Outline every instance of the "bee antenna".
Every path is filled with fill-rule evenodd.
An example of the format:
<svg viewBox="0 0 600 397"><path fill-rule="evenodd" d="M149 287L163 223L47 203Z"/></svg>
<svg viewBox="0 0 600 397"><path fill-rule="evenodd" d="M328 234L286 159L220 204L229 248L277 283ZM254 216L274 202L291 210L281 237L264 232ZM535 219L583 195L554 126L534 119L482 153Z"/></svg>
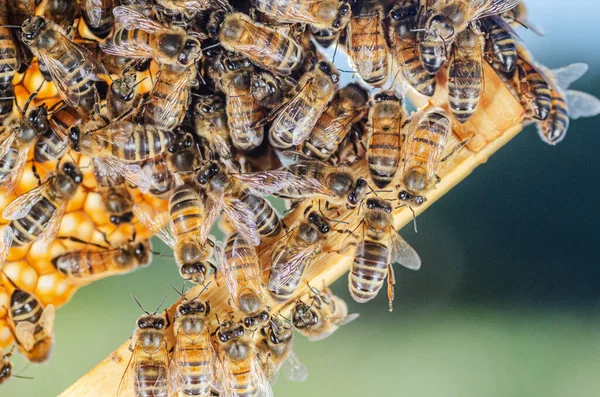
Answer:
<svg viewBox="0 0 600 397"><path fill-rule="evenodd" d="M4 25L0 25L2 27L7 28L11 28L20 29L23 27L19 25L15 25L5 24Z"/></svg>
<svg viewBox="0 0 600 397"><path fill-rule="evenodd" d="M199 298L208 288L208 286L213 282L211 281L209 282L205 285L204 286L204 287L195 299Z"/></svg>
<svg viewBox="0 0 600 397"><path fill-rule="evenodd" d="M154 315L159 311L165 301L167 297L167 296L166 294L163 298L163 299L158 307L153 314Z"/></svg>
<svg viewBox="0 0 600 397"><path fill-rule="evenodd" d="M167 284L182 298L185 299L183 292L184 285L182 288L181 292L175 287L170 283ZM184 283L185 285L185 280Z"/></svg>
<svg viewBox="0 0 600 397"><path fill-rule="evenodd" d="M133 293L130 293L131 296L141 309L144 312L149 315L150 315L150 313L146 311L138 300Z"/></svg>
<svg viewBox="0 0 600 397"><path fill-rule="evenodd" d="M215 315L217 322L217 323L220 327L222 324L219 319L218 317L218 313L215 313Z"/></svg>
<svg viewBox="0 0 600 397"><path fill-rule="evenodd" d="M378 197L378 195L376 191L369 185L368 188L369 186L370 191Z"/></svg>
<svg viewBox="0 0 600 397"><path fill-rule="evenodd" d="M147 79L149 78L147 77L145 77L138 82L131 87L134 88L140 85L141 83Z"/></svg>
<svg viewBox="0 0 600 397"><path fill-rule="evenodd" d="M49 113L49 116L51 116L56 113L62 110L67 107L67 104L63 102L61 106L60 107L56 109L52 109Z"/></svg>
<svg viewBox="0 0 600 397"><path fill-rule="evenodd" d="M202 49L204 51L208 49L211 49L217 47L221 45L221 43L217 43L212 45L211 45Z"/></svg>

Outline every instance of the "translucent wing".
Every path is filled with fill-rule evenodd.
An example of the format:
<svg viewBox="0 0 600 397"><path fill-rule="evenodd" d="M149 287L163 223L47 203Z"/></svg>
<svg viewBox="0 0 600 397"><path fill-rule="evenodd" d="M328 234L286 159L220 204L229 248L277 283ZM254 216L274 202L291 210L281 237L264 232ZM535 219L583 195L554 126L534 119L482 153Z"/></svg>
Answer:
<svg viewBox="0 0 600 397"><path fill-rule="evenodd" d="M525 15L521 15L516 19L513 20L526 28L530 30L539 36L544 36L545 34L545 30L541 26L530 20Z"/></svg>
<svg viewBox="0 0 600 397"><path fill-rule="evenodd" d="M318 244L311 244L311 245L301 250L295 249L292 256L286 255L285 254L290 251L286 250L279 251L273 259L272 264L272 269L278 269L277 273L271 273L268 283L269 290L274 291L289 283L300 271L304 271L311 262L318 247Z"/></svg>
<svg viewBox="0 0 600 397"><path fill-rule="evenodd" d="M264 373L261 368L260 363L256 356L251 358L250 369L250 379L253 379L257 387L256 393L253 395L256 397L273 397L273 392L270 384Z"/></svg>
<svg viewBox="0 0 600 397"><path fill-rule="evenodd" d="M505 19L498 15L494 15L494 16L487 17L492 20L504 30L514 39L520 41L522 41L521 37L518 34L513 28Z"/></svg>
<svg viewBox="0 0 600 397"><path fill-rule="evenodd" d="M15 189L21 180L25 167L29 151L28 149L24 150L19 150L17 158L11 174L9 179L2 184L3 189L6 191L15 191Z"/></svg>
<svg viewBox="0 0 600 397"><path fill-rule="evenodd" d="M302 362L297 355L292 349L288 355L287 360L283 363L282 370L287 379L291 381L300 383L305 381L308 377L308 369Z"/></svg>
<svg viewBox="0 0 600 397"><path fill-rule="evenodd" d="M352 121L352 117L353 115L347 112L343 112L335 118L324 128L322 133L317 136L314 136L312 139L315 145L320 147L322 146L326 147L333 144L340 136L348 131L350 125Z"/></svg>
<svg viewBox="0 0 600 397"><path fill-rule="evenodd" d="M568 90L565 95L567 101L569 117L572 119L576 119L584 117L593 117L600 114L600 100L592 95L584 92L572 90Z"/></svg>
<svg viewBox="0 0 600 397"><path fill-rule="evenodd" d="M256 246L260 245L260 235L258 231L254 217L254 215L249 207L243 201L233 198L227 198L224 206L223 207L225 213L234 227L249 244Z"/></svg>
<svg viewBox="0 0 600 397"><path fill-rule="evenodd" d="M154 49L146 43L135 41L128 41L127 43L117 44L113 40L108 40L104 43L100 43L100 47L104 53L111 55L137 59L142 58L150 58L154 57L155 53Z"/></svg>
<svg viewBox="0 0 600 397"><path fill-rule="evenodd" d="M186 378L185 372L189 362L205 362L211 359L208 347L209 341L205 332L197 335L197 337L191 336L184 331L179 331L176 336L176 341L173 352L171 353L170 370L171 381L173 394L177 395L184 387L191 385L191 382L199 383L208 380L197 377L192 378ZM207 372L205 376L211 376Z"/></svg>
<svg viewBox="0 0 600 397"><path fill-rule="evenodd" d="M103 9L102 0L85 0L85 5L86 6L82 7L86 15L86 22L91 26L96 28L100 26L102 21L103 12L102 7Z"/></svg>
<svg viewBox="0 0 600 397"><path fill-rule="evenodd" d="M193 76L191 69L187 68L172 85L169 94L167 94L166 98L160 98L162 103L165 104L157 111L155 111L154 118L157 127L165 127L170 124L174 114L180 113L181 98L188 95L185 93L190 91L190 82ZM160 76L157 80L157 85L159 82Z"/></svg>
<svg viewBox="0 0 600 397"><path fill-rule="evenodd" d="M390 126L389 133L395 132L399 135L401 134L403 119L402 121L402 117L395 117L393 121L394 121L394 125ZM386 131L387 126L384 128L381 124L380 118L373 118L373 124L372 128L374 132L379 132ZM369 139L369 147L371 147L371 141L372 135ZM386 144L387 148L393 149L393 148Z"/></svg>
<svg viewBox="0 0 600 397"><path fill-rule="evenodd" d="M118 388L117 393L117 397L129 397L134 394L134 386L136 382L135 369L137 365L137 355L139 354L140 348L136 346L133 351L128 364L121 378Z"/></svg>
<svg viewBox="0 0 600 397"><path fill-rule="evenodd" d="M216 201L211 198L212 197L207 197L205 202L206 210L206 218L200 229L200 241L203 245L207 240L210 234L210 232L220 214L224 204L224 200L222 196Z"/></svg>
<svg viewBox="0 0 600 397"><path fill-rule="evenodd" d="M11 247L14 234L13 230L10 226L6 226L3 231L2 239L1 237L0 242L0 269L1 269L9 252Z"/></svg>
<svg viewBox="0 0 600 397"><path fill-rule="evenodd" d="M589 68L587 64L583 63L574 63L561 68L551 70L550 74L553 78L556 84L559 88L563 90L567 90L574 82L578 80L587 72Z"/></svg>
<svg viewBox="0 0 600 397"><path fill-rule="evenodd" d="M35 342L34 333L37 325L27 321L23 321L16 324L15 329L15 336L18 341L23 347L26 351L30 351L33 349Z"/></svg>
<svg viewBox="0 0 600 397"><path fill-rule="evenodd" d="M149 18L145 15L134 8L123 6L118 6L113 9L113 14L115 17L116 21L126 29L131 30L140 29L150 33L158 32L159 31L167 29L157 22Z"/></svg>
<svg viewBox="0 0 600 397"><path fill-rule="evenodd" d="M47 186L49 182L47 181L41 185L17 197L7 205L2 213L2 217L7 220L14 220L22 218L30 212L33 206L43 198L42 193Z"/></svg>
<svg viewBox="0 0 600 397"><path fill-rule="evenodd" d="M173 231L172 222L170 221L168 212L156 209L149 205L144 203L134 205L133 210L135 216L143 226L153 233L172 249L174 250L176 246L176 238Z"/></svg>
<svg viewBox="0 0 600 397"><path fill-rule="evenodd" d="M227 103L232 109L231 113L235 114L236 120L236 127L231 129L241 129L242 132L249 137L253 137L256 139L253 143L257 145L260 144L259 139L262 139L262 133L256 133L262 131L263 127L256 125L252 117L254 110L260 106L251 93L240 95L239 96L237 90L230 83L227 88L229 92L227 96Z"/></svg>
<svg viewBox="0 0 600 397"><path fill-rule="evenodd" d="M291 188L303 190L312 189L316 189L321 185L315 179L297 176L286 170L275 170L273 171L266 171L238 174L233 174L234 178L242 183L254 193L263 196L275 194L282 190Z"/></svg>
<svg viewBox="0 0 600 397"><path fill-rule="evenodd" d="M0 159L2 159L8 152L13 143L14 142L17 135L15 132L11 131L7 128L5 128L3 133L0 137L1 140L0 145Z"/></svg>
<svg viewBox="0 0 600 397"><path fill-rule="evenodd" d="M323 23L313 13L309 12L318 8L322 0L302 0L302 6L280 7L263 7L259 8L260 11L275 18L279 21L284 22L313 24L322 25Z"/></svg>
<svg viewBox="0 0 600 397"><path fill-rule="evenodd" d="M258 259L255 252L248 252L248 245L243 243L243 240L239 239L236 235L232 235L227 242L227 251L223 256L221 262L221 273L225 281L228 290L233 298L237 297L240 291L239 288L238 278L249 280L258 280L260 276L259 272ZM246 264L250 261L256 263L256 266L249 266ZM239 272L244 273L239 278L237 273ZM249 256L253 259L248 258Z"/></svg>
<svg viewBox="0 0 600 397"><path fill-rule="evenodd" d="M133 395L138 395L136 391L150 386L142 379L138 379L137 372L141 365L163 365L168 368L168 352L165 340L163 340L160 345L155 351L150 353L144 350L141 345L136 343L129 363L120 382L117 394L118 397L129 397ZM168 372L159 370L154 385L165 384L169 385Z"/></svg>
<svg viewBox="0 0 600 397"><path fill-rule="evenodd" d="M56 312L55 305L49 304L43 311L41 315L39 320L39 324L43 329L46 335L49 336L53 335L55 320Z"/></svg>
<svg viewBox="0 0 600 397"><path fill-rule="evenodd" d="M397 233L392 233L390 240L391 247L391 254L390 263L398 263L407 268L413 270L418 270L421 265L421 260L419 256L413 248Z"/></svg>
<svg viewBox="0 0 600 397"><path fill-rule="evenodd" d="M140 191L147 192L151 186L151 182L148 176L138 164L128 164L124 163L118 159L113 157L108 156L104 158L108 166L121 175L130 182L138 187Z"/></svg>
<svg viewBox="0 0 600 397"><path fill-rule="evenodd" d="M360 17L353 17L347 28L347 40L350 58L357 72L362 76L370 75L373 71L374 62L371 62L373 54L381 48L385 48L384 38L381 29L382 23L378 14L374 16ZM379 34L373 34L373 29L374 25L378 31L379 29ZM353 48L359 48L355 52Z"/></svg>
<svg viewBox="0 0 600 397"><path fill-rule="evenodd" d="M43 249L48 247L55 239L59 231L62 219L66 211L68 205L68 201L64 201L54 212L46 225L45 229L38 237L36 241L39 248Z"/></svg>
<svg viewBox="0 0 600 397"><path fill-rule="evenodd" d="M225 389L224 384L225 380L223 367L217 353L214 348L212 344L209 339L207 346L210 352L211 360L210 358L211 366L211 377L209 381L210 385L216 391L221 392Z"/></svg>
<svg viewBox="0 0 600 397"><path fill-rule="evenodd" d="M336 318L334 321L338 326L343 326L355 320L359 317L359 313L354 313Z"/></svg>
<svg viewBox="0 0 600 397"><path fill-rule="evenodd" d="M500 14L508 11L514 8L519 4L520 0L470 0L466 2L471 4L471 6L474 7L473 13L470 19L471 21L479 19L485 17Z"/></svg>

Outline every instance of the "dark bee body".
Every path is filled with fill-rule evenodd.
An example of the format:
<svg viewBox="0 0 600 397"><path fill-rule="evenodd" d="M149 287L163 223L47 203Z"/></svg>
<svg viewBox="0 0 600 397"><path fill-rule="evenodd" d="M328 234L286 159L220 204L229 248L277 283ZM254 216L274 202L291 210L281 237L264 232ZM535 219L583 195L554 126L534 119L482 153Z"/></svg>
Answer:
<svg viewBox="0 0 600 397"><path fill-rule="evenodd" d="M168 164L165 154L160 155L146 160L142 162L142 169L149 177L150 187L148 192L159 198L168 199L168 197L175 184L174 178Z"/></svg>
<svg viewBox="0 0 600 397"><path fill-rule="evenodd" d="M53 161L62 157L66 152L69 146L66 131L78 120L78 116L75 111L67 108L52 113L51 120L49 123L49 128L40 135L34 147L34 158L36 162L43 163Z"/></svg>
<svg viewBox="0 0 600 397"><path fill-rule="evenodd" d="M128 190L125 178L121 175L111 170L101 158L93 158L93 172L96 182L96 188L103 200L105 208L110 215L110 222L117 225L124 223L130 223L133 219L133 200Z"/></svg>
<svg viewBox="0 0 600 397"><path fill-rule="evenodd" d="M281 232L282 228L281 220L275 211L265 199L252 193L248 189L242 191L239 198L242 202L246 204L253 214L259 234L266 237L272 237L277 235Z"/></svg>
<svg viewBox="0 0 600 397"><path fill-rule="evenodd" d="M13 365L10 359L14 351L12 350L5 354L1 348L0 350L0 385L6 382L11 377Z"/></svg>
<svg viewBox="0 0 600 397"><path fill-rule="evenodd" d="M552 96L550 86L541 71L533 63L523 49L519 49L515 77L518 91L521 97L521 101L531 117L541 120L547 119L552 107Z"/></svg>
<svg viewBox="0 0 600 397"><path fill-rule="evenodd" d="M200 97L194 108L194 121L196 134L207 141L212 159L216 157L224 163L231 163L234 159L234 154L230 137L228 122L224 101L220 96L213 95Z"/></svg>
<svg viewBox="0 0 600 397"><path fill-rule="evenodd" d="M113 6L113 0L101 0L100 5L96 1L88 0L83 0L82 14L83 18L89 30L97 37L102 39L107 37L113 28L114 22L114 17L112 12Z"/></svg>
<svg viewBox="0 0 600 397"><path fill-rule="evenodd" d="M383 7L378 0L362 0L353 2L352 14L347 29L347 52L359 75L366 82L374 86L381 86L385 81L388 76L387 49L383 27Z"/></svg>
<svg viewBox="0 0 600 397"><path fill-rule="evenodd" d="M367 154L370 175L377 187L383 188L389 184L393 179L396 173L400 160L400 154L402 142L401 132L406 118L406 113L403 107L403 101L394 91L377 93L374 98L374 102L369 113L369 123L370 133Z"/></svg>
<svg viewBox="0 0 600 397"><path fill-rule="evenodd" d="M12 82L14 76L20 66L20 61L17 47L9 28L0 26L0 125L11 114L13 107L14 88ZM3 1L0 5L0 25L4 25L8 23L8 18L7 1Z"/></svg>
<svg viewBox="0 0 600 397"><path fill-rule="evenodd" d="M431 96L435 93L436 83L435 75L430 73L424 66L419 55L416 27L418 23L419 7L417 0L404 0L404 2L394 7L390 13L390 21L389 36L391 53L394 58L401 69L406 80L416 91L425 96Z"/></svg>
<svg viewBox="0 0 600 397"><path fill-rule="evenodd" d="M486 35L486 60L497 70L510 74L515 70L517 59L517 53L515 41L512 34L496 18L490 17L481 19L482 27Z"/></svg>
<svg viewBox="0 0 600 397"><path fill-rule="evenodd" d="M149 264L151 260L150 242L148 240L138 243L131 243L115 249L108 249L97 251L81 251L69 252L58 256L52 259L52 263L59 272L70 278L85 279L115 274L121 274L130 272L139 267Z"/></svg>
<svg viewBox="0 0 600 397"><path fill-rule="evenodd" d="M453 27L440 15L433 9L429 9L422 14L422 27L424 30L418 32L418 44L419 56L425 68L430 74L434 74L445 64L448 59L448 46L455 33Z"/></svg>
<svg viewBox="0 0 600 397"><path fill-rule="evenodd" d="M568 108L564 95L557 87L553 87L552 94L551 110L547 118L539 126L539 131L542 138L547 143L555 145L563 140L569 127L570 122Z"/></svg>
<svg viewBox="0 0 600 397"><path fill-rule="evenodd" d="M477 34L472 28L468 28L457 35L454 45L454 52L448 69L449 77L448 84L449 102L449 106L454 116L459 122L463 123L469 120L474 113L479 103L482 94L483 76L483 55L484 37Z"/></svg>

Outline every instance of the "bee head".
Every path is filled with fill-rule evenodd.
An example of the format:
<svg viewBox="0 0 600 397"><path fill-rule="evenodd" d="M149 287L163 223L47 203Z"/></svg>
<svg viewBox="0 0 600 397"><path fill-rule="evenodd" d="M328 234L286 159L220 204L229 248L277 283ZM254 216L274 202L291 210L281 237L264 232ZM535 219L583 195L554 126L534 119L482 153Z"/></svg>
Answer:
<svg viewBox="0 0 600 397"><path fill-rule="evenodd" d="M298 329L303 329L309 327L318 323L319 319L318 314L314 311L308 305L301 301L299 301L294 308L292 316L292 322L294 326Z"/></svg>
<svg viewBox="0 0 600 397"><path fill-rule="evenodd" d="M209 306L208 306L199 300L195 299L190 301L185 301L177 306L177 310L178 314L184 315L189 314L199 314L206 313L208 316L209 310Z"/></svg>
<svg viewBox="0 0 600 397"><path fill-rule="evenodd" d="M376 209L384 211L384 212L389 214L392 212L392 208L391 204L387 201L382 199L376 198L370 198L366 200L366 205L368 209Z"/></svg>
<svg viewBox="0 0 600 397"><path fill-rule="evenodd" d="M47 132L49 128L48 115L47 109L46 109L45 105L33 109L28 116L29 121L37 132L39 134L43 134Z"/></svg>
<svg viewBox="0 0 600 397"><path fill-rule="evenodd" d="M141 329L155 329L159 330L164 328L166 324L165 319L160 316L152 315L145 315L140 317L137 321L137 327Z"/></svg>
<svg viewBox="0 0 600 397"><path fill-rule="evenodd" d="M69 139L71 143L71 146L74 151L79 152L80 150L80 135L81 135L79 127L75 126L74 126L69 129Z"/></svg>
<svg viewBox="0 0 600 397"><path fill-rule="evenodd" d="M79 169L74 163L70 162L66 162L62 165L62 169L63 173L73 180L76 184L80 184L83 180L83 176Z"/></svg>
<svg viewBox="0 0 600 397"><path fill-rule="evenodd" d="M326 185L334 192L337 197L343 197L347 195L351 190L354 184L353 177L350 173L346 172L334 172L327 176L326 181Z"/></svg>
<svg viewBox="0 0 600 397"><path fill-rule="evenodd" d="M339 75L338 71L334 69L330 63L326 61L321 61L319 62L318 63L318 68L324 73L328 76L330 77L333 82L333 83L337 83L339 80Z"/></svg>
<svg viewBox="0 0 600 397"><path fill-rule="evenodd" d="M9 360L8 362L8 357L5 356L4 364L0 369L0 384L11 377L12 373L12 364Z"/></svg>
<svg viewBox="0 0 600 397"><path fill-rule="evenodd" d="M149 248L146 243L142 242L140 242L135 246L134 253L135 256L140 263L140 264L144 264L149 263L150 260L149 255L150 253Z"/></svg>
<svg viewBox="0 0 600 397"><path fill-rule="evenodd" d="M32 16L24 21L22 25L22 38L26 45L30 43L35 39L36 39L44 28L46 24L46 22L44 18L40 16Z"/></svg>
<svg viewBox="0 0 600 397"><path fill-rule="evenodd" d="M179 64L183 66L189 66L195 62L200 57L202 53L201 44L199 40L194 37L188 36L185 42L184 47L181 53L179 54L178 59Z"/></svg>
<svg viewBox="0 0 600 397"><path fill-rule="evenodd" d="M353 189L351 191L348 196L348 202L350 207L354 207L360 203L364 198L366 196L368 185L365 179L361 177L357 179Z"/></svg>
<svg viewBox="0 0 600 397"><path fill-rule="evenodd" d="M200 170L198 172L197 177L197 181L201 184L207 184L211 178L215 176L220 170L219 164L215 162L211 162L211 163Z"/></svg>
<svg viewBox="0 0 600 397"><path fill-rule="evenodd" d="M321 216L316 212L312 211L313 212L310 212L307 218L310 223L314 224L318 228L320 232L324 234L329 232L330 231L330 227L327 221Z"/></svg>
<svg viewBox="0 0 600 397"><path fill-rule="evenodd" d="M408 201L416 205L420 205L424 203L427 199L423 196L413 195L406 191L407 190L401 190L398 195L398 199L401 201Z"/></svg>
<svg viewBox="0 0 600 397"><path fill-rule="evenodd" d="M374 101L376 102L391 101L396 101L402 103L402 98L394 91L384 91L377 93L374 97Z"/></svg>
<svg viewBox="0 0 600 397"><path fill-rule="evenodd" d="M242 337L244 334L244 328L241 324L237 324L230 322L225 323L219 326L219 330L217 332L217 336L220 342L224 343L232 339Z"/></svg>
<svg viewBox="0 0 600 397"><path fill-rule="evenodd" d="M348 22L350 14L350 5L346 1L342 1L337 11L337 17L332 24L332 28L335 30L340 30L345 27Z"/></svg>
<svg viewBox="0 0 600 397"><path fill-rule="evenodd" d="M270 316L269 312L268 310L264 310L259 313L252 316L247 316L249 317L244 318L243 322L245 327L248 328L255 328L260 325L260 324L265 323L269 320Z"/></svg>
<svg viewBox="0 0 600 397"><path fill-rule="evenodd" d="M136 81L136 73L131 73L133 74L128 74L119 79L113 81L110 87L111 92L117 97L121 100L128 102L132 100L134 96L134 89L137 84Z"/></svg>

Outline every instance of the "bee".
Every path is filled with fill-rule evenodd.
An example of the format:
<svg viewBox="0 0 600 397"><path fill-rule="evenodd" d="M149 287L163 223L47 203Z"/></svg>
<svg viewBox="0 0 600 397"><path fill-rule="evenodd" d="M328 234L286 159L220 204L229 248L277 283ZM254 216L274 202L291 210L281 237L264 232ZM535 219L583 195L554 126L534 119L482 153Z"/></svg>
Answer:
<svg viewBox="0 0 600 397"><path fill-rule="evenodd" d="M351 129L353 123L359 120L364 116L366 112L365 108L369 98L368 92L358 84L351 83L336 92L335 96L329 104L324 112L317 122L308 139L303 143L302 152L307 156L324 161L329 159L338 148Z"/></svg>
<svg viewBox="0 0 600 397"><path fill-rule="evenodd" d="M51 303L45 307L31 294L19 288L4 274L5 278L10 282L14 288L10 300L10 306L8 310L8 322L15 337L19 351L31 362L38 363L46 361L49 357L51 353L54 339L53 335L55 318L55 308Z"/></svg>
<svg viewBox="0 0 600 397"><path fill-rule="evenodd" d="M168 325L162 316L156 314L159 309L152 313L145 311L136 299L138 304L146 314L139 317L132 337L130 349L132 353L131 358L121 379L117 393L117 397L126 397L132 395L132 390L136 397L144 397L148 396L161 397L171 396L171 389L169 367L169 356L167 348L166 333Z"/></svg>
<svg viewBox="0 0 600 397"><path fill-rule="evenodd" d="M2 48L2 52L0 52L0 124L12 114L13 106L14 88L12 83L14 75L21 68L21 59L20 54L9 28L4 26L0 26L0 48ZM8 21L7 1L0 3L0 25L6 25Z"/></svg>
<svg viewBox="0 0 600 397"><path fill-rule="evenodd" d="M125 178L119 174L113 173L111 168L107 166L105 161L101 157L92 158L93 172L96 182L96 187L103 200L105 208L110 215L110 222L115 225L119 225L123 223L130 223L133 219L133 200L127 188Z"/></svg>
<svg viewBox="0 0 600 397"><path fill-rule="evenodd" d="M483 53L485 42L484 36L475 32L473 28L468 28L457 34L453 50L453 54L448 70L449 78L448 82L449 102L450 109L457 121L463 123L469 120L475 112L481 98L483 81Z"/></svg>
<svg viewBox="0 0 600 397"><path fill-rule="evenodd" d="M550 85L551 89L552 107L547 119L537 124L538 132L543 141L551 145L555 145L560 142L565 138L569 125L571 119L577 119L583 117L591 117L600 114L600 100L592 95L579 91L568 89L571 84L579 79L588 70L588 66L583 63L578 63L550 71L546 71L544 75Z"/></svg>
<svg viewBox="0 0 600 397"><path fill-rule="evenodd" d="M218 357L211 343L208 329L210 309L209 303L200 301L200 296L204 290L197 297L190 299L186 298L184 294L180 293L182 300L177 306L173 321L173 327L175 338L175 345L171 356L170 369L174 392L186 396L209 396L212 387L222 389L221 380L222 375Z"/></svg>
<svg viewBox="0 0 600 397"><path fill-rule="evenodd" d="M116 248L103 247L98 251L85 250L69 252L57 256L52 259L53 266L61 273L72 279L93 279L99 276L128 273L140 267L146 266L151 262L152 256L151 246L149 240L144 240L137 243L133 241Z"/></svg>
<svg viewBox="0 0 600 397"><path fill-rule="evenodd" d="M378 0L362 0L353 2L352 13L347 29L347 43L346 48L351 62L362 79L367 83L373 86L379 86L383 85L388 76L388 65L387 61L388 53L383 26L383 6Z"/></svg>
<svg viewBox="0 0 600 397"><path fill-rule="evenodd" d="M235 155L229 132L228 120L226 114L224 101L220 96L216 95L198 96L194 109L194 121L196 134L207 141L211 155L218 159L225 164L232 168Z"/></svg>
<svg viewBox="0 0 600 397"><path fill-rule="evenodd" d="M418 25L419 13L420 8L417 0L405 0L397 4L389 13L390 18L389 29L390 50L393 58L401 69L405 80L420 94L430 97L434 95L436 86L436 80L435 75L430 73L424 66L419 55L418 43L416 30Z"/></svg>
<svg viewBox="0 0 600 397"><path fill-rule="evenodd" d="M313 287L310 287L310 291L307 298L311 300L310 305L299 299L292 308L292 323L295 329L311 341L316 341L325 339L332 335L338 328L351 322L360 316L358 313L352 314L348 314L347 304L340 298L336 296L327 288L320 291Z"/></svg>
<svg viewBox="0 0 600 397"><path fill-rule="evenodd" d="M441 162L448 138L451 133L451 122L447 114L443 109L438 108L434 108L427 111L422 115L418 114L414 115L410 125L407 139L404 145L402 157L404 162L402 174L404 184L410 194L420 194L426 190L430 185Z"/></svg>
<svg viewBox="0 0 600 397"><path fill-rule="evenodd" d="M142 98L137 87L142 83L144 79L137 81L137 73L127 72L120 77L112 81L105 100L98 104L98 109L95 113L92 113L91 118L96 117L107 125L114 120L117 120L128 114L128 112L136 110L140 106Z"/></svg>
<svg viewBox="0 0 600 397"><path fill-rule="evenodd" d="M494 69L507 74L513 73L517 63L517 53L515 41L516 35L512 29L502 18L496 17L489 17L481 19L481 27L486 37L485 44L485 57L488 62Z"/></svg>
<svg viewBox="0 0 600 397"><path fill-rule="evenodd" d="M42 242L42 246L46 246L53 241L57 234L68 204L75 194L79 186L83 180L83 176L77 166L70 162L66 162L43 183L39 186L17 197L6 206L2 214L3 218L11 221L9 225L14 233L12 246L23 246L36 240Z"/></svg>
<svg viewBox="0 0 600 397"><path fill-rule="evenodd" d="M210 162L197 172L197 180L207 193L206 208L207 217L200 232L203 240L210 230L223 209L229 220L242 237L252 245L260 245L260 236L273 237L280 233L282 226L279 217L270 205L262 196L271 195L287 188L309 189L313 182L309 180L303 180L301 176L296 176L286 171L267 171L247 173L234 173L229 171L218 162Z"/></svg>
<svg viewBox="0 0 600 397"><path fill-rule="evenodd" d="M289 79L285 79L266 71L251 73L251 84L253 88L252 94L261 107L269 109L277 109L284 103L289 101L289 95L295 87L293 87Z"/></svg>
<svg viewBox="0 0 600 397"><path fill-rule="evenodd" d="M407 116L403 104L403 100L395 91L385 91L375 94L373 104L369 111L369 119L368 123L369 133L369 140L367 152L367 158L371 177L377 187L382 188L386 187L393 179L398 168L402 143L402 130Z"/></svg>
<svg viewBox="0 0 600 397"><path fill-rule="evenodd" d="M552 108L552 94L550 85L542 70L533 61L527 51L522 46L517 46L517 64L514 78L516 82L516 89L522 104L527 111L527 115L541 121L546 120L548 117Z"/></svg>
<svg viewBox="0 0 600 397"><path fill-rule="evenodd" d="M102 80L100 76L108 73L87 50L71 41L62 31L58 25L39 16L32 16L23 22L21 34L22 41L46 67L61 97L69 106L82 108L87 111L91 110L95 102L96 91L94 82Z"/></svg>
<svg viewBox="0 0 600 397"><path fill-rule="evenodd" d="M304 272L313 260L322 250L331 228L327 219L307 207L303 221L275 244L270 259L270 269L268 288L273 299L278 302L285 302L293 295L301 283Z"/></svg>
<svg viewBox="0 0 600 397"><path fill-rule="evenodd" d="M302 144L308 137L329 103L333 99L339 78L339 74L333 65L326 61L320 61L312 67L310 71L304 74L299 81L300 90L294 98L283 107L271 125L269 132L269 140L272 146L279 149L285 149Z"/></svg>
<svg viewBox="0 0 600 397"><path fill-rule="evenodd" d="M144 15L140 10L123 6L113 8L113 14L121 27L114 33L113 37L100 45L101 49L107 54L135 59L152 58L164 65L178 65L182 67L190 67L201 55L201 44L198 35L186 33L184 29L176 26L168 28Z"/></svg>
<svg viewBox="0 0 600 397"><path fill-rule="evenodd" d="M67 151L69 146L67 130L79 117L74 110L65 107L47 109L43 106L33 110L29 117L34 120L34 125L37 125L40 132L34 147L34 161L41 163L50 162L61 158ZM43 125L49 124L48 129Z"/></svg>
<svg viewBox="0 0 600 397"><path fill-rule="evenodd" d="M82 17L86 25L92 34L101 39L106 38L112 30L114 23L114 17L112 13L113 6L113 0L85 0L81 2Z"/></svg>
<svg viewBox="0 0 600 397"><path fill-rule="evenodd" d="M234 147L243 151L249 151L255 149L262 143L264 136L264 128L260 123L263 118L263 114L259 102L254 98L251 77L252 68L251 64L244 59L236 59L223 61L223 67L224 71L220 76L220 83L225 94L226 98L226 112L230 137Z"/></svg>
<svg viewBox="0 0 600 397"><path fill-rule="evenodd" d="M202 166L202 160L199 149L196 143L194 135L190 132L184 133L180 131L174 144L168 149L167 160L168 167L174 177L176 185L180 185L186 183L196 184L194 180L196 171Z"/></svg>
<svg viewBox="0 0 600 397"><path fill-rule="evenodd" d="M14 347L8 353L4 354L4 352L0 347L0 385L7 381L12 375L12 371L13 367L12 363L10 359L13 353Z"/></svg>
<svg viewBox="0 0 600 397"><path fill-rule="evenodd" d="M272 18L284 23L299 23L308 24L317 29L341 29L350 9L346 1L334 0L310 0L298 2L287 0L252 0L252 4L261 12Z"/></svg>
<svg viewBox="0 0 600 397"><path fill-rule="evenodd" d="M545 33L542 27L538 26L527 18L528 13L524 1L520 1L515 7L510 10L499 15L508 22L512 27L522 26L532 31L536 34L544 37Z"/></svg>
<svg viewBox="0 0 600 397"><path fill-rule="evenodd" d="M257 355L260 361L262 370L269 381L273 384L280 369L284 372L287 378L295 382L302 382L306 380L308 376L308 370L298 357L293 350L293 339L294 337L293 328L274 316L269 320L269 325L260 329L260 338L256 344L257 350Z"/></svg>
<svg viewBox="0 0 600 397"><path fill-rule="evenodd" d="M343 166L332 166L326 163L316 160L308 158L302 158L300 161L285 168L286 171L305 181L305 186L293 186L287 187L275 193L278 197L298 200L310 198L322 198L336 206L344 206L349 209L355 208L363 199L366 196L368 185L364 178L356 176L354 171L347 167Z"/></svg>
<svg viewBox="0 0 600 397"><path fill-rule="evenodd" d="M424 26L418 31L417 38L417 45L419 57L426 71L433 75L437 73L440 69L448 60L448 47L453 41L455 33L451 24L442 16L437 13L435 9L428 9L421 16L420 26Z"/></svg>
<svg viewBox="0 0 600 397"><path fill-rule="evenodd" d="M228 10L228 5L227 0L218 0L214 1L206 0L157 0L156 4L163 9L161 11L168 15L179 15L183 16L185 20L192 20L200 13L212 8L216 5Z"/></svg>
<svg viewBox="0 0 600 397"><path fill-rule="evenodd" d="M324 29L320 29L310 26L311 35L318 44L325 48L328 48L335 43L344 42L342 38L342 33L344 33L345 29L334 29L330 28ZM347 26L348 21L343 23L343 27Z"/></svg>
<svg viewBox="0 0 600 397"><path fill-rule="evenodd" d="M216 332L217 350L222 367L224 382L223 380L224 395L231 396L273 396L271 386L261 368L260 362L257 356L257 350L251 338L245 334L245 330L242 324L227 321L219 326Z"/></svg>
<svg viewBox="0 0 600 397"><path fill-rule="evenodd" d="M302 47L292 39L279 33L273 29L254 22L250 17L241 13L232 13L228 14L223 11L215 11L210 17L207 29L210 36L218 40L221 45L229 51L241 53L257 66L281 76L288 76L300 67L304 56Z"/></svg>

